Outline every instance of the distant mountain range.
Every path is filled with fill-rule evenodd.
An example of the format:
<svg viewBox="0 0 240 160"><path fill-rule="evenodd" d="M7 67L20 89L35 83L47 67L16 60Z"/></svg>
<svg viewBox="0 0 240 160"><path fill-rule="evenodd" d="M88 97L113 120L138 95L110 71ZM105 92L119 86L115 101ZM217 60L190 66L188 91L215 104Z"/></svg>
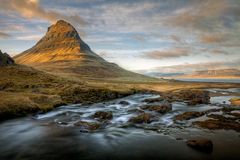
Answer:
<svg viewBox="0 0 240 160"><path fill-rule="evenodd" d="M31 48L18 55L14 57L16 63L28 65L38 69L59 75L66 77L85 78L96 79L94 78L113 79L121 79L150 80L154 80L154 79L143 75L128 71L124 69L113 63L108 62L92 51L90 47L81 39L77 31L72 25L65 21L60 20L48 28L46 35Z"/></svg>
<svg viewBox="0 0 240 160"><path fill-rule="evenodd" d="M190 74L182 73L166 73L154 72L150 72L146 73L146 75L161 78L240 78L240 70L236 69L220 69L218 70L207 70L195 71L195 72Z"/></svg>
<svg viewBox="0 0 240 160"><path fill-rule="evenodd" d="M240 70L236 69L221 69L217 70L205 70L197 71L191 74L182 75L181 77L186 78L240 78Z"/></svg>

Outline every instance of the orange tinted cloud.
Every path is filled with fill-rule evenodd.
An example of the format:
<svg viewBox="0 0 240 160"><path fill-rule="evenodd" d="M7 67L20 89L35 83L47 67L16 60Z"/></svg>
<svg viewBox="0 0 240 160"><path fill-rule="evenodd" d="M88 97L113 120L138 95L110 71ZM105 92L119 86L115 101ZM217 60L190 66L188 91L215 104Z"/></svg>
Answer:
<svg viewBox="0 0 240 160"><path fill-rule="evenodd" d="M82 25L86 25L86 23L84 19L77 15L73 15L67 16L57 12L43 8L40 4L39 0L0 0L0 9L8 12L12 12L12 11L16 12L22 16L23 17L29 19L33 19L33 18L37 19L37 18L41 19L46 20L53 23L59 19L63 19L73 23L77 23Z"/></svg>
<svg viewBox="0 0 240 160"><path fill-rule="evenodd" d="M158 59L173 58L179 57L186 56L190 55L190 53L187 49L181 48L176 48L172 49L159 51L157 50L154 51L144 52L143 57L145 58L154 59Z"/></svg>
<svg viewBox="0 0 240 160"><path fill-rule="evenodd" d="M224 35L219 34L215 35L217 34L213 35L202 35L200 38L201 42L204 43L217 43L224 42L226 39Z"/></svg>

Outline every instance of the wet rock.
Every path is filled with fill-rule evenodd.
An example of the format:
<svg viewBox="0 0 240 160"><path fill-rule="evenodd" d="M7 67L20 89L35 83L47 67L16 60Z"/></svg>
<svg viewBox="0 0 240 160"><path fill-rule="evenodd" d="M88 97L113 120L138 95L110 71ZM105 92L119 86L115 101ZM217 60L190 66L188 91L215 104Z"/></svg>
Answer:
<svg viewBox="0 0 240 160"><path fill-rule="evenodd" d="M95 118L97 118L101 120L109 120L113 118L112 112L108 111L110 112L101 111L96 112L93 116Z"/></svg>
<svg viewBox="0 0 240 160"><path fill-rule="evenodd" d="M161 114L168 112L172 110L172 105L169 103L163 103L165 104L157 105L147 105L140 107L141 109L145 110L154 111L159 113L163 113Z"/></svg>
<svg viewBox="0 0 240 160"><path fill-rule="evenodd" d="M138 123L151 123L153 120L152 121L153 115L147 113L143 113L135 117L130 118L129 121L129 122Z"/></svg>
<svg viewBox="0 0 240 160"><path fill-rule="evenodd" d="M236 112L232 111L234 112L228 113L231 115L239 119L240 119L240 112Z"/></svg>
<svg viewBox="0 0 240 160"><path fill-rule="evenodd" d="M229 100L231 103L231 105L236 106L240 106L240 98L232 98Z"/></svg>
<svg viewBox="0 0 240 160"><path fill-rule="evenodd" d="M177 91L169 93L166 93L163 95L165 99L172 102L173 101L184 101L188 103L189 105L206 104L210 103L210 98L209 93L208 91L200 90L180 90L182 91Z"/></svg>
<svg viewBox="0 0 240 160"><path fill-rule="evenodd" d="M183 138L179 137L177 137L176 140L183 140Z"/></svg>
<svg viewBox="0 0 240 160"><path fill-rule="evenodd" d="M184 120L190 120L191 119L200 117L204 115L204 112L186 112L182 114L180 114L174 117L175 120L183 121Z"/></svg>
<svg viewBox="0 0 240 160"><path fill-rule="evenodd" d="M163 97L160 97L156 98L152 98L143 100L143 102L151 103L160 102L164 100Z"/></svg>
<svg viewBox="0 0 240 160"><path fill-rule="evenodd" d="M73 125L80 127L81 129L81 131L93 131L99 129L101 126L101 124L93 122L79 121L77 122Z"/></svg>
<svg viewBox="0 0 240 160"><path fill-rule="evenodd" d="M186 143L188 146L194 149L205 152L212 152L213 148L213 144L211 140L205 139L190 139L192 140L188 140Z"/></svg>
<svg viewBox="0 0 240 160"><path fill-rule="evenodd" d="M240 132L240 123L236 122L237 121L227 120L211 119L210 119L203 121L199 121L193 122L194 125L198 125L200 127L212 130L222 129L229 130L234 130L238 132Z"/></svg>
<svg viewBox="0 0 240 160"><path fill-rule="evenodd" d="M222 115L216 114L209 114L211 115L207 115L207 117L219 120L220 121L234 121L238 119L235 117L226 117Z"/></svg>
<svg viewBox="0 0 240 160"><path fill-rule="evenodd" d="M129 105L130 103L126 101L120 101L119 104L124 105Z"/></svg>

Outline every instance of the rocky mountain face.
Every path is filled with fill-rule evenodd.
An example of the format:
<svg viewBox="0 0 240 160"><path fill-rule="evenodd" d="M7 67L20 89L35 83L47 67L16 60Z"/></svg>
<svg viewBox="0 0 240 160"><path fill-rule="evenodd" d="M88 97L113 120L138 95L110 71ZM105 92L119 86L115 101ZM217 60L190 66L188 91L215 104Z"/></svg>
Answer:
<svg viewBox="0 0 240 160"><path fill-rule="evenodd" d="M45 36L39 41L38 41L36 45L20 54L15 57L14 57L17 63L28 64L59 61L64 60L72 60L81 59L85 56L93 56L93 57L101 59L99 56L92 52L89 46L83 41L82 41L75 28L70 24L62 20L58 20L57 23L49 27L47 32Z"/></svg>
<svg viewBox="0 0 240 160"><path fill-rule="evenodd" d="M14 57L16 63L24 64L29 65L35 68L56 74L67 77L72 76L70 77L101 78L113 78L124 77L124 79L132 78L136 79L149 79L151 78L142 75L125 70L117 65L106 61L102 58L93 52L90 48L80 37L78 33L74 27L70 24L62 20L60 20L48 28L46 35L39 41L38 41L36 45L20 54Z"/></svg>
<svg viewBox="0 0 240 160"><path fill-rule="evenodd" d="M0 66L6 66L14 64L14 60L6 53L2 53L1 49L0 51Z"/></svg>

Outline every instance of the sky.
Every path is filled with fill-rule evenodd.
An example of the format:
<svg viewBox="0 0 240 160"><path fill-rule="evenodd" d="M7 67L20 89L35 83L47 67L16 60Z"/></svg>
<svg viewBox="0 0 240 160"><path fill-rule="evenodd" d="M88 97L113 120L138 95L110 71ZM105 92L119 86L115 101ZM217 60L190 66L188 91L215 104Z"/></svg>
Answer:
<svg viewBox="0 0 240 160"><path fill-rule="evenodd" d="M154 72L169 73L190 73L199 70L235 68L240 70L240 0L0 0L0 49L4 52L6 52L13 56L33 46L46 32L48 27L60 19L68 21L76 28L79 33L81 38L89 45L94 52L100 55L108 61L113 62L126 69L142 73Z"/></svg>

